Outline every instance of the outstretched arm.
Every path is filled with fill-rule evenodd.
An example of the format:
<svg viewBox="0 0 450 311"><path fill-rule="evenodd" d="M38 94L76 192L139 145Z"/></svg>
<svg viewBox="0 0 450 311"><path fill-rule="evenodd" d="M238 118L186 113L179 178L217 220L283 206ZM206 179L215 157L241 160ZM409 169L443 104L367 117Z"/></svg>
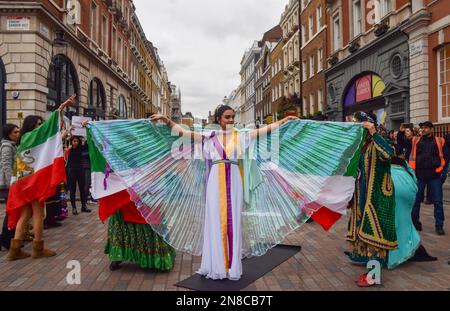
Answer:
<svg viewBox="0 0 450 311"><path fill-rule="evenodd" d="M253 139L257 137L257 136L261 136L266 135L272 131L278 128L285 123L291 120L297 120L298 118L294 116L289 116L280 120L265 127L261 129L257 129L252 131L251 134L251 138Z"/></svg>
<svg viewBox="0 0 450 311"><path fill-rule="evenodd" d="M169 119L167 116L158 114L153 114L149 119L154 122L160 120L173 130L179 135L188 136L192 135L197 138L201 139L202 135L201 134L184 128L178 124Z"/></svg>
<svg viewBox="0 0 450 311"><path fill-rule="evenodd" d="M75 102L76 96L75 94L73 95L66 100L65 102L61 103L61 104L58 109L59 111L63 111L66 107L74 105L76 101Z"/></svg>

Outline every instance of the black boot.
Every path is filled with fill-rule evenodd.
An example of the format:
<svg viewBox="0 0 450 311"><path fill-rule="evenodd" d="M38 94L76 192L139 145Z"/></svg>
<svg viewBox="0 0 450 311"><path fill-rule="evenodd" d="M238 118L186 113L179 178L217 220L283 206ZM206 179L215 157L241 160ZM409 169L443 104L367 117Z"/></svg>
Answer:
<svg viewBox="0 0 450 311"><path fill-rule="evenodd" d="M437 257L430 256L425 249L421 244L418 249L416 251L413 257L409 259L409 261L416 262L437 261Z"/></svg>
<svg viewBox="0 0 450 311"><path fill-rule="evenodd" d="M112 261L109 268L110 268L111 271L113 271L117 270L121 268L120 263L121 265L121 261Z"/></svg>
<svg viewBox="0 0 450 311"><path fill-rule="evenodd" d="M83 205L81 209L81 212L87 213L91 213L91 210L86 207L88 206L84 205Z"/></svg>
<svg viewBox="0 0 450 311"><path fill-rule="evenodd" d="M78 215L78 212L75 206L73 209L72 207L72 214L74 215Z"/></svg>

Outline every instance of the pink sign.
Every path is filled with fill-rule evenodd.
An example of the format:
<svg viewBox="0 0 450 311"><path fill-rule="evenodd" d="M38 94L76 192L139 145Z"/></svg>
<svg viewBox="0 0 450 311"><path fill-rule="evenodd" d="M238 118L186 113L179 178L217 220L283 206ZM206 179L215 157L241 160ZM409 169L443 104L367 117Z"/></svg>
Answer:
<svg viewBox="0 0 450 311"><path fill-rule="evenodd" d="M371 75L366 75L356 80L356 102L367 100L372 98L372 88Z"/></svg>

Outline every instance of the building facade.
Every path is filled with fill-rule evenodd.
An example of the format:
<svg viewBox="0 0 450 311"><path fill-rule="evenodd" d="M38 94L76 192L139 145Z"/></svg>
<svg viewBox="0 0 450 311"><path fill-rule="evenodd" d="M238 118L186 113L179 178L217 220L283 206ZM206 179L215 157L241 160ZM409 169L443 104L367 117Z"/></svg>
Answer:
<svg viewBox="0 0 450 311"><path fill-rule="evenodd" d="M91 116L96 119L145 117L148 111L159 111L157 106L150 100L151 88L150 84L152 60L148 56L151 52L146 45L145 35L135 14L135 8L131 0L19 0L19 1L0 1L0 78L2 124L7 121L20 124L27 115L37 114L43 116L47 115L57 108L61 102L73 94L77 94L77 104L66 113L68 117L75 114ZM163 87L162 82L157 87Z"/></svg>
<svg viewBox="0 0 450 311"><path fill-rule="evenodd" d="M270 80L271 94L271 107L272 121L277 121L278 114L277 113L279 106L283 103L284 99L284 75L283 70L284 66L283 47L283 43L281 39L274 47L270 56L271 76ZM266 123L271 123L269 118Z"/></svg>
<svg viewBox="0 0 450 311"><path fill-rule="evenodd" d="M325 13L326 11L326 0L300 0L301 18L301 59L302 67L301 77L302 115L306 116L308 115L312 116L319 113L323 112L325 104L326 95L326 91L325 75L324 71L326 67L326 46L327 38Z"/></svg>
<svg viewBox="0 0 450 311"><path fill-rule="evenodd" d="M246 51L241 61L241 69L240 73L241 79L241 113L240 111L242 126L246 126L250 124L254 124L256 120L255 111L256 98L255 87L255 67L260 55L261 51L260 41L254 41L252 47Z"/></svg>
<svg viewBox="0 0 450 311"><path fill-rule="evenodd" d="M171 100L172 120L176 123L181 123L182 116L181 107L181 92L179 88L177 88L177 86L173 84L171 84Z"/></svg>
<svg viewBox="0 0 450 311"><path fill-rule="evenodd" d="M411 16L402 29L408 36L409 51L410 93L410 122L417 124L426 120L430 120L437 125L435 129L440 134L450 131L450 8L449 1L443 0L432 1L428 0L413 0L410 4Z"/></svg>
<svg viewBox="0 0 450 311"><path fill-rule="evenodd" d="M280 26L282 28L283 36L283 52L284 62L283 60L284 70L284 94L287 96L292 96L295 94L299 97L301 93L300 58L300 6L298 0L289 0L281 17Z"/></svg>
<svg viewBox="0 0 450 311"><path fill-rule="evenodd" d="M351 119L351 115L357 110L372 111L377 114L379 120L388 128L394 128L398 129L401 123L410 121L410 111L409 89L410 81L410 63L408 37L402 30L402 26L406 23L411 14L411 3L407 0L379 0L375 1L357 0L352 1L338 0L329 0L327 5L328 67L326 74L328 104L326 113L329 119L341 121Z"/></svg>
<svg viewBox="0 0 450 311"><path fill-rule="evenodd" d="M258 61L256 62L255 83L256 102L255 103L255 119L258 124L268 123L268 121L272 122L272 102L271 93L272 95L271 82L272 71L271 62L271 55L274 48L282 38L282 31L281 26L277 25L265 33L260 41L261 51Z"/></svg>

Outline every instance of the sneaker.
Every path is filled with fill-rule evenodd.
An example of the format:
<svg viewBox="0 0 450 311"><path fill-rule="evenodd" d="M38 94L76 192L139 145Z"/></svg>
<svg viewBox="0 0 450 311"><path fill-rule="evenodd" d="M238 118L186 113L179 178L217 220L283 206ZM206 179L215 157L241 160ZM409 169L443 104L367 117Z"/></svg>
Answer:
<svg viewBox="0 0 450 311"><path fill-rule="evenodd" d="M436 228L436 230L435 230L437 234L443 236L441 235L445 235L445 230L444 232L443 228Z"/></svg>

